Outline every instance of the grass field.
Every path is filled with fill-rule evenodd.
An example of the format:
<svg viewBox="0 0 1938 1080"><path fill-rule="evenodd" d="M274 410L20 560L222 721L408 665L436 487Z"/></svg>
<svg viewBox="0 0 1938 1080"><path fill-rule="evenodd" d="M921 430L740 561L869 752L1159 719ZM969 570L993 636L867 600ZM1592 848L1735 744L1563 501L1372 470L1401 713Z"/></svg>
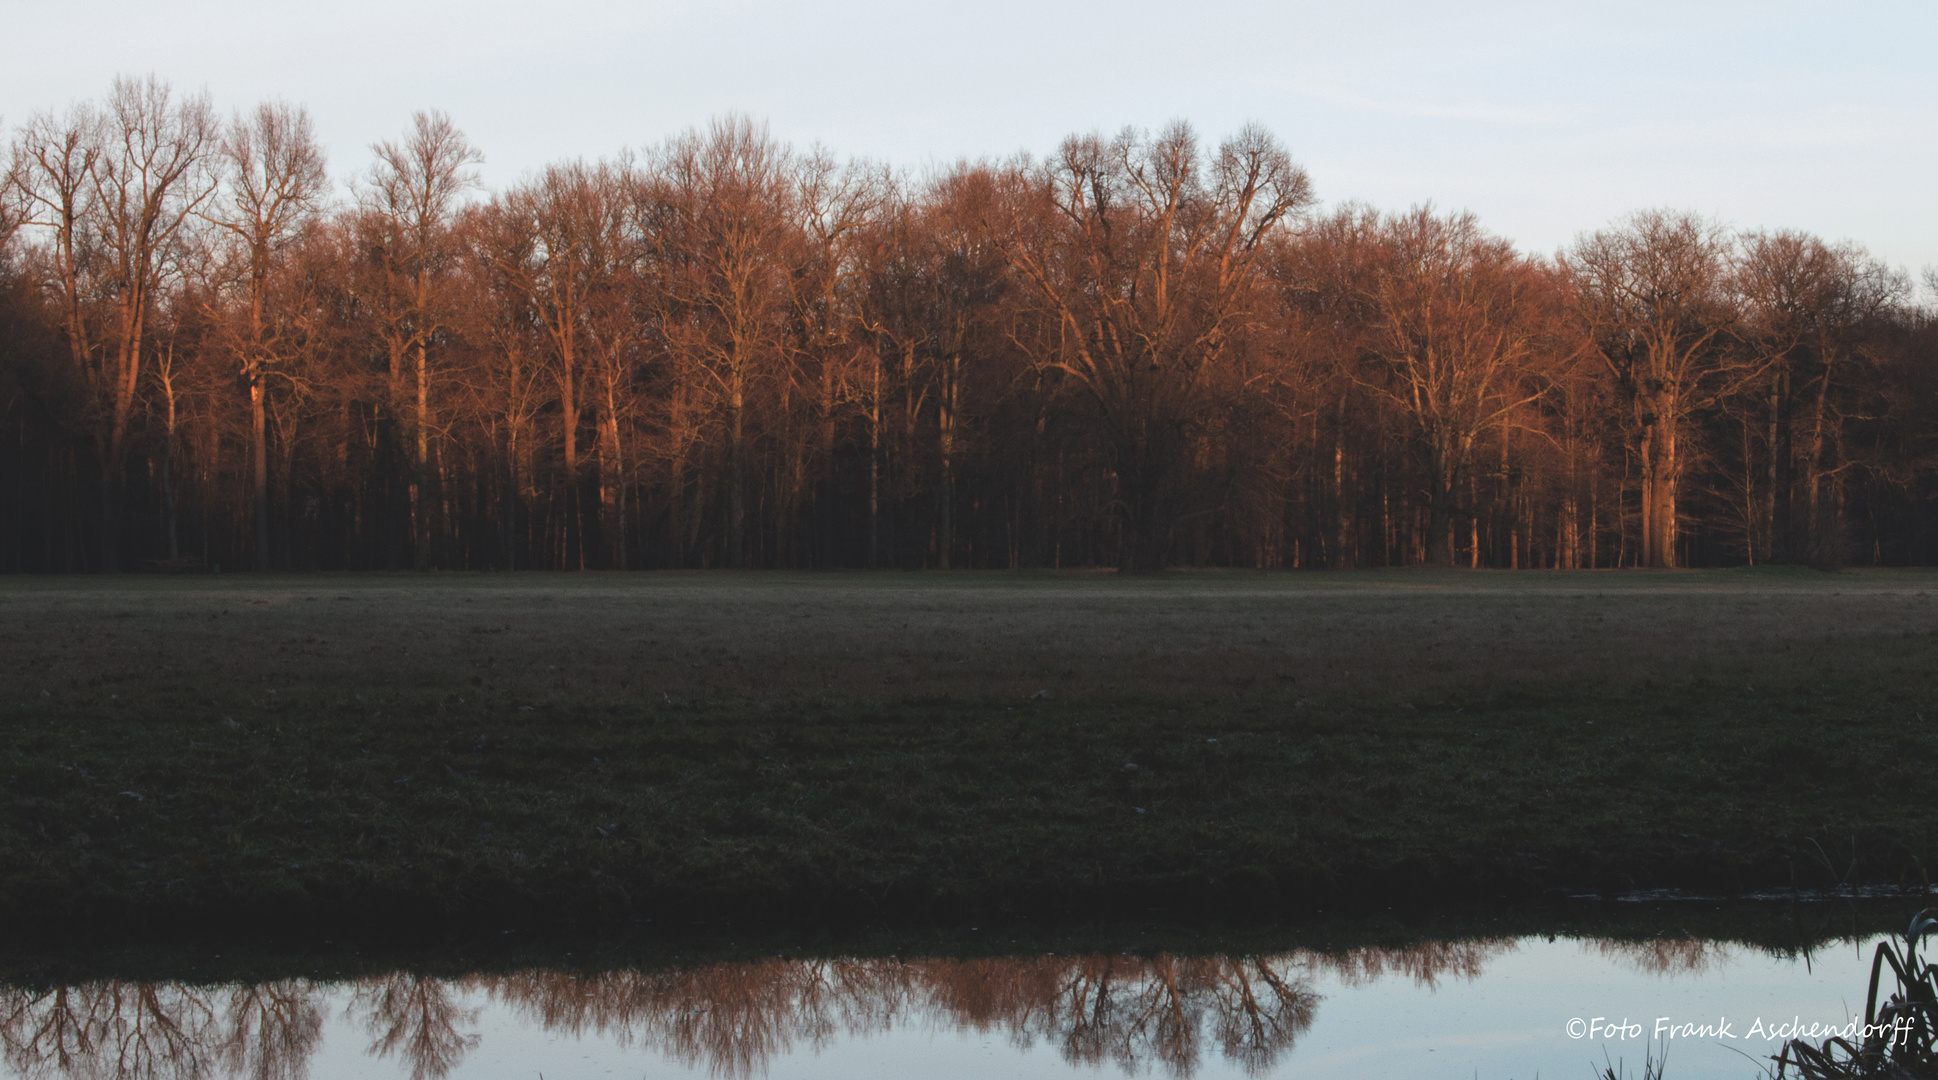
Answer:
<svg viewBox="0 0 1938 1080"><path fill-rule="evenodd" d="M724 913L771 919L1030 912L1305 910L1378 897L1389 903L1668 885L1717 890L1921 881L1937 851L1938 573L1759 571L1665 573L1001 574L315 576L0 580L0 918L165 920L642 918Z"/></svg>

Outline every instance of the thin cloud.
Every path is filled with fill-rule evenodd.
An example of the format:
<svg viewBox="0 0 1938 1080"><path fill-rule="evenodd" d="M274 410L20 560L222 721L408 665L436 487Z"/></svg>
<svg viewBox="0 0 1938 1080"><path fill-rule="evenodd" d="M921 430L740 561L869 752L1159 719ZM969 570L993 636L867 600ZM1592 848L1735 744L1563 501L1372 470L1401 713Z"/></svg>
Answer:
<svg viewBox="0 0 1938 1080"><path fill-rule="evenodd" d="M1525 126L1550 126L1575 122L1579 117L1575 110L1560 106L1540 107L1507 106L1482 103L1440 103L1382 100L1332 87L1316 86L1306 82L1266 77L1253 80L1256 84L1314 98L1345 107L1395 115Z"/></svg>

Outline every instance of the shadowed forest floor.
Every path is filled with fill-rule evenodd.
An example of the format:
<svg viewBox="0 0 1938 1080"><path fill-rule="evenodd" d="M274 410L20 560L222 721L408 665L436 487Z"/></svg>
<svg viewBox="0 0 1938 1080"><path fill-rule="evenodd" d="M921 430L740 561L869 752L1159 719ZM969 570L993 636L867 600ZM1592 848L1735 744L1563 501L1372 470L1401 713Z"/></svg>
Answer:
<svg viewBox="0 0 1938 1080"><path fill-rule="evenodd" d="M1746 570L1660 573L1451 572L1082 574L757 574L113 577L0 579L0 917L35 920L526 919L619 919L725 913L771 919L1032 912L1280 912L1375 896L1389 903L1671 886L1716 890L1922 883L1938 847L1938 737L1938 573Z"/></svg>

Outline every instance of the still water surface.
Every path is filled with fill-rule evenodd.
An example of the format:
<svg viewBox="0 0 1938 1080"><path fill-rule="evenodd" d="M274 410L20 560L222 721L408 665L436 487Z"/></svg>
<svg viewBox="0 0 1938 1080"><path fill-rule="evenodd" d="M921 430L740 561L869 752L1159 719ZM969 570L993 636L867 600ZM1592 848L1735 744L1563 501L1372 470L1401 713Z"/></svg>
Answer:
<svg viewBox="0 0 1938 1080"><path fill-rule="evenodd" d="M1782 1044L1765 1030L1798 1019L1840 1025L1862 1010L1875 936L1828 942L1795 954L1695 939L1642 941L1536 936L1257 956L1044 955L969 959L873 958L774 959L592 974L539 969L445 979L402 973L347 981L292 979L262 984L96 983L0 990L1 1075L25 1078L355 1078L773 1077L1174 1077L1587 1078L1608 1060L1639 1076L1644 1046L1659 1024L1721 1026L1727 1034L1676 1038L1667 1045L1671 1080L1749 1080ZM1635 1026L1610 1038L1599 1028L1625 1022Z"/></svg>

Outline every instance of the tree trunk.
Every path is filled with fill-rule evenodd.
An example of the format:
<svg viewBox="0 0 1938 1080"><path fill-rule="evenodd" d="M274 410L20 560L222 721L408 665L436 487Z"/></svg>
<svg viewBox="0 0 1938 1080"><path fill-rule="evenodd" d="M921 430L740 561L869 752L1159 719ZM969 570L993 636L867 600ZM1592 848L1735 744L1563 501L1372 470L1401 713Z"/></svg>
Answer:
<svg viewBox="0 0 1938 1080"><path fill-rule="evenodd" d="M1764 500L1766 509L1764 526L1767 538L1764 553L1767 561L1779 562L1794 559L1794 546L1790 540L1790 529L1787 522L1791 502L1786 461L1789 452L1782 425L1783 405L1787 392L1788 372L1780 372L1771 382L1767 431L1767 489Z"/></svg>
<svg viewBox="0 0 1938 1080"><path fill-rule="evenodd" d="M503 569L510 571L517 569L517 529L520 489L518 464L519 458L519 441L515 425L508 433L508 448L500 510L501 556Z"/></svg>
<svg viewBox="0 0 1938 1080"><path fill-rule="evenodd" d="M1436 431L1433 435L1429 454L1431 479L1429 515L1425 541L1425 561L1436 567L1447 568L1453 566L1452 519L1455 511L1458 452L1451 436Z"/></svg>
<svg viewBox="0 0 1938 1080"><path fill-rule="evenodd" d="M118 479L117 471L105 459L101 466L101 567L103 572L112 573L119 569L118 550L118 539L119 531L116 524L118 505Z"/></svg>
<svg viewBox="0 0 1938 1080"><path fill-rule="evenodd" d="M179 515L172 474L174 451L177 435L177 411L171 371L165 371L163 381L165 396L165 427L160 476L167 526L168 558L172 563L179 558ZM171 345L170 353L171 369L173 356Z"/></svg>
<svg viewBox="0 0 1938 1080"><path fill-rule="evenodd" d="M960 355L949 359L939 402L938 417L938 445L941 475L938 496L939 537L938 544L938 568L950 570L954 537L953 518L955 478L953 468L953 459L956 413L958 403Z"/></svg>
<svg viewBox="0 0 1938 1080"><path fill-rule="evenodd" d="M1643 441L1644 461L1643 492L1643 558L1645 567L1660 569L1676 567L1678 457L1676 425L1671 421L1666 403L1658 403L1654 420L1650 423Z"/></svg>
<svg viewBox="0 0 1938 1080"><path fill-rule="evenodd" d="M744 392L736 382L731 394L727 454L729 492L726 549L724 563L727 567L738 569L745 566L745 474L742 442L744 434Z"/></svg>
<svg viewBox="0 0 1938 1080"><path fill-rule="evenodd" d="M868 414L868 509L867 568L879 569L879 538L880 534L879 513L881 430L881 363L877 355L872 374L872 391Z"/></svg>
<svg viewBox="0 0 1938 1080"><path fill-rule="evenodd" d="M420 341L416 350L416 375L415 454L410 492L414 545L414 568L421 571L429 569L431 564L430 522L429 517L430 493L424 489L429 471L428 367L426 347Z"/></svg>
<svg viewBox="0 0 1938 1080"><path fill-rule="evenodd" d="M1831 379L1831 358L1825 354L1817 393L1812 404L1811 429L1804 462L1805 490L1805 519L1809 532L1807 558L1814 565L1835 565L1839 560L1835 548L1834 528L1830 524L1836 515L1826 513L1828 504L1823 492L1825 465L1827 402Z"/></svg>
<svg viewBox="0 0 1938 1080"><path fill-rule="evenodd" d="M1356 562L1353 535L1354 508L1347 497L1345 454L1346 408L1348 398L1341 394L1337 422L1334 429L1332 482L1335 514L1334 526L1335 540L1332 564L1335 569L1352 569Z"/></svg>
<svg viewBox="0 0 1938 1080"><path fill-rule="evenodd" d="M628 568L625 519L625 486L622 465L622 449L617 420L612 403L608 400L601 428L600 497L600 532L608 552L608 566L622 570Z"/></svg>
<svg viewBox="0 0 1938 1080"><path fill-rule="evenodd" d="M266 429L265 388L259 372L251 372L248 390L250 396L255 536L255 568L259 573L271 570L267 451L266 446Z"/></svg>

